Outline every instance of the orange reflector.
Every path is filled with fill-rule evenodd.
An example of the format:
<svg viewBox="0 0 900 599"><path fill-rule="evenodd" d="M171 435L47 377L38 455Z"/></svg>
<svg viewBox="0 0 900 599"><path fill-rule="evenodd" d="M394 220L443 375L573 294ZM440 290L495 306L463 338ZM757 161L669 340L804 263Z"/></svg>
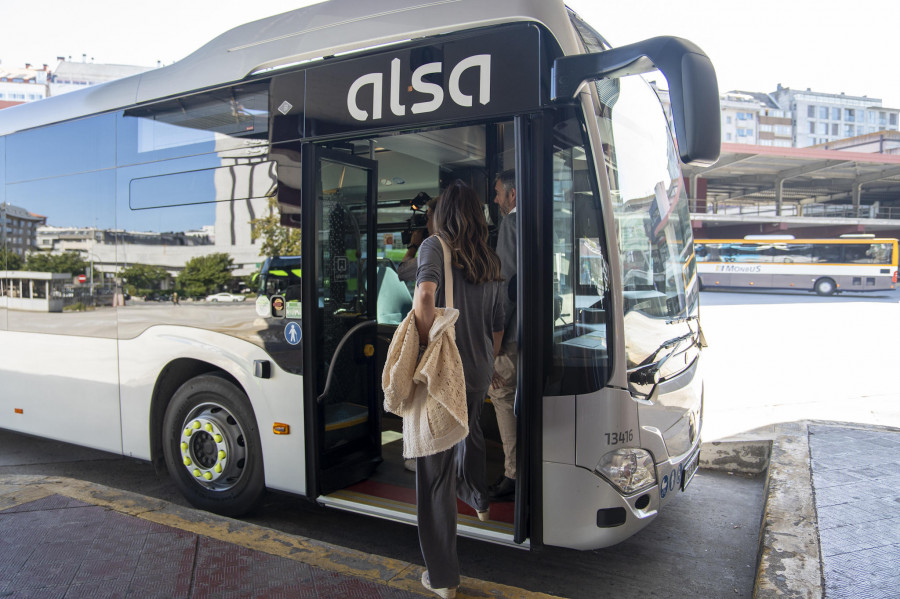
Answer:
<svg viewBox="0 0 900 599"><path fill-rule="evenodd" d="M363 350L365 356L368 357L372 357L374 354L374 348L372 344L365 344Z"/></svg>
<svg viewBox="0 0 900 599"><path fill-rule="evenodd" d="M277 435L283 435L290 434L290 427L288 424L275 422L273 425L273 433Z"/></svg>
<svg viewBox="0 0 900 599"><path fill-rule="evenodd" d="M24 413L23 409L19 408L15 408L14 410L15 414L24 414Z"/></svg>

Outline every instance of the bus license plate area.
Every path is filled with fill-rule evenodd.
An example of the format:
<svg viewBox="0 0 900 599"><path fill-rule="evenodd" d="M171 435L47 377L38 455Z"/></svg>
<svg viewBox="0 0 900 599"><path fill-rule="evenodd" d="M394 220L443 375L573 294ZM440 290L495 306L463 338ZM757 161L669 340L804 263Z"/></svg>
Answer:
<svg viewBox="0 0 900 599"><path fill-rule="evenodd" d="M698 446L696 451L691 455L685 463L683 468L681 489L684 491L692 479L699 467L699 462L700 450Z"/></svg>

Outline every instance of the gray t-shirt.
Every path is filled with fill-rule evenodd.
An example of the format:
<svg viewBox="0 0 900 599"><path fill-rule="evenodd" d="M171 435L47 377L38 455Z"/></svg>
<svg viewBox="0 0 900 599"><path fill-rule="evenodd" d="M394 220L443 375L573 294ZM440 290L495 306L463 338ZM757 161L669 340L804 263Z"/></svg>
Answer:
<svg viewBox="0 0 900 599"><path fill-rule="evenodd" d="M454 290L454 307L458 309L460 314L455 326L457 345L461 358L465 375L467 392L488 391L493 373L493 342L492 333L502 331L505 325L501 292L502 288L501 282L489 282L478 285L468 282L460 269L451 268ZM421 244L418 255L417 286L425 281L437 283L436 307L445 307L443 280L444 276L443 248L437 236L431 236Z"/></svg>

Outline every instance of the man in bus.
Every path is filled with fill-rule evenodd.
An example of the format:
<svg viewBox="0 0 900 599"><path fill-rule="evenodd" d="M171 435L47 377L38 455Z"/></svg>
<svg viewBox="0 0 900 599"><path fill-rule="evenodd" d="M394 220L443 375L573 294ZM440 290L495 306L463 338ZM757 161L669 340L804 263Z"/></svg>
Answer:
<svg viewBox="0 0 900 599"><path fill-rule="evenodd" d="M516 371L518 358L516 304L509 293L504 293L504 305L506 324L500 354L495 358L493 380L488 393L495 410L504 453L504 473L489 489L490 499L497 501L508 500L514 498L516 481L516 439L517 427L514 405L517 378ZM502 172L495 179L495 200L503 217L500 223L496 250L501 260L501 274L507 286L514 285L517 268L517 240L515 171L510 169Z"/></svg>

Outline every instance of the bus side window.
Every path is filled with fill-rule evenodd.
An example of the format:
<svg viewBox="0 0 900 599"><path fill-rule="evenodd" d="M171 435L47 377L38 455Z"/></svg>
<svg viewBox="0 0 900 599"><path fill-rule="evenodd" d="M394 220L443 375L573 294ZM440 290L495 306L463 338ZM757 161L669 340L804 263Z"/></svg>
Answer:
<svg viewBox="0 0 900 599"><path fill-rule="evenodd" d="M599 196L595 188L588 152L582 138L581 125L569 110L561 114L554 129L553 178L553 259L554 311L553 362L547 386L554 394L567 395L596 391L606 384L609 368L607 342L609 310L609 273Z"/></svg>

